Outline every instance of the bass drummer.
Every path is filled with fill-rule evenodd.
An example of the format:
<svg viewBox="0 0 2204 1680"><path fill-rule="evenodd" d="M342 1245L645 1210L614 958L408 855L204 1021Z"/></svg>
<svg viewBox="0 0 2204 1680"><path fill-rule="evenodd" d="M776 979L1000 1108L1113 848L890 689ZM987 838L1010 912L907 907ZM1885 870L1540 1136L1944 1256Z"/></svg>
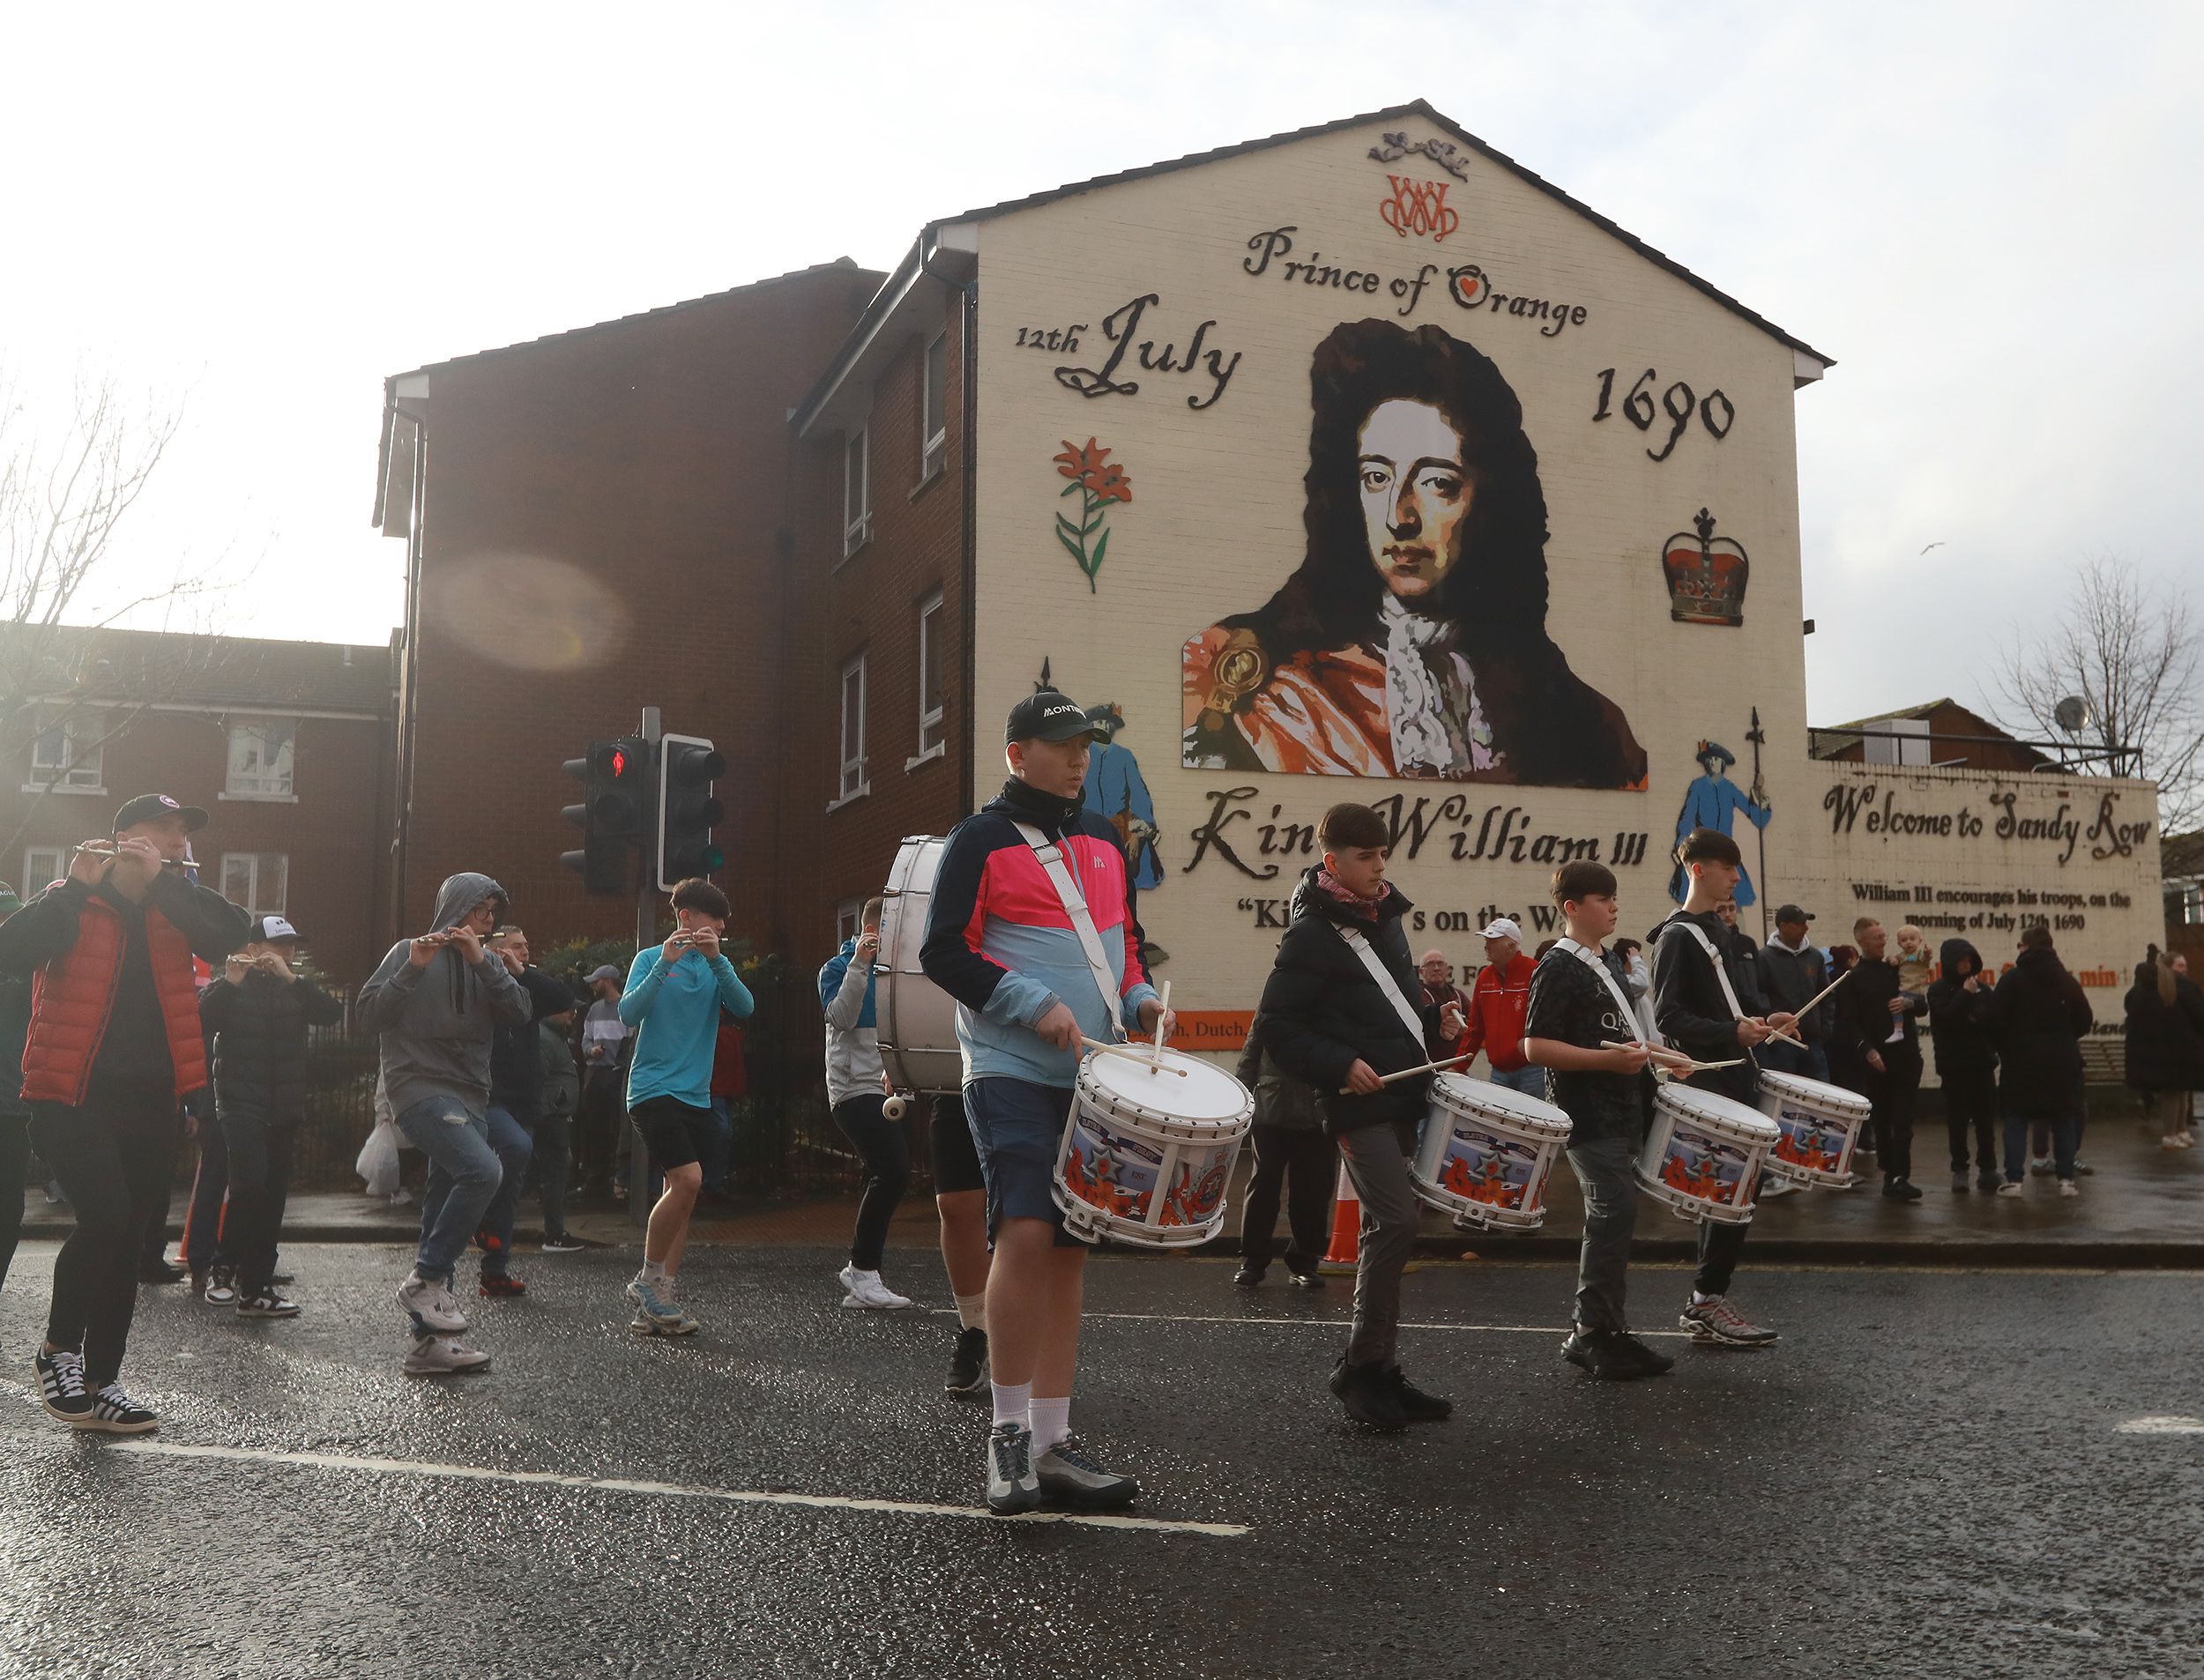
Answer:
<svg viewBox="0 0 2204 1680"><path fill-rule="evenodd" d="M1411 1386L1396 1361L1402 1275L1414 1245L1421 1210L1411 1174L1418 1126L1426 1114L1428 1040L1434 1027L1449 1044L1463 1031L1459 1007L1424 1002L1401 920L1411 903L1385 877L1392 836L1385 817L1367 805L1342 803L1327 810L1318 827L1323 862L1305 873L1257 1012L1270 1026L1264 1044L1281 1070L1316 1089L1325 1129L1341 1149L1362 1211L1349 1347L1329 1379L1333 1393L1354 1421L1385 1433L1449 1416L1452 1402Z"/></svg>
<svg viewBox="0 0 2204 1680"><path fill-rule="evenodd" d="M1717 830L1699 827L1678 847L1677 859L1690 884L1685 904L1651 932L1655 1023L1668 1044L1704 1063L1741 1059L1739 1066L1699 1072L1685 1082L1754 1107L1759 1092L1753 1047L1794 1024L1795 1016L1781 1012L1764 1018L1746 1014L1727 964L1733 959L1733 934L1716 911L1733 892L1741 871L1741 854L1733 838ZM1748 1225L1709 1220L1699 1224L1697 1275L1679 1322L1698 1342L1741 1348L1765 1347L1778 1339L1776 1332L1749 1321L1728 1302L1727 1294Z"/></svg>
<svg viewBox="0 0 2204 1680"><path fill-rule="evenodd" d="M965 1110L985 1178L993 1259L987 1283L986 1322L994 1418L987 1443L987 1505L1000 1514L1031 1511L1046 1498L1081 1510L1121 1509L1137 1496L1135 1478L1108 1472L1069 1434L1068 1414L1076 1360L1085 1245L1068 1233L1053 1193L1056 1161L1075 1096L1083 1038L1106 1041L1173 1025L1143 970L1134 894L1117 830L1081 804L1095 726L1084 710L1063 694L1045 688L1018 702L1007 718L1005 757L1011 774L1000 795L951 831L941 856L920 961L925 975L957 1000Z"/></svg>

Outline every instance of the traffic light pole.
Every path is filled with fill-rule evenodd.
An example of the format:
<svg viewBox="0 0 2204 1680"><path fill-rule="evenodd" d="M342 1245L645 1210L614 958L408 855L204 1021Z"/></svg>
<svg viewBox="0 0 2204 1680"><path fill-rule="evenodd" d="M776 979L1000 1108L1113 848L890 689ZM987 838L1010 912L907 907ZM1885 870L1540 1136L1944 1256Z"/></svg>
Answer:
<svg viewBox="0 0 2204 1680"><path fill-rule="evenodd" d="M646 1227L651 1206L649 1155L639 1131L630 1122L627 1132L630 1157L628 1206L630 1225L638 1228ZM657 941L655 869L640 868L635 914L635 937L637 954ZM655 766L663 732L659 708L647 705L642 711L641 736L648 743L652 762ZM649 851L655 851L655 838L649 843Z"/></svg>

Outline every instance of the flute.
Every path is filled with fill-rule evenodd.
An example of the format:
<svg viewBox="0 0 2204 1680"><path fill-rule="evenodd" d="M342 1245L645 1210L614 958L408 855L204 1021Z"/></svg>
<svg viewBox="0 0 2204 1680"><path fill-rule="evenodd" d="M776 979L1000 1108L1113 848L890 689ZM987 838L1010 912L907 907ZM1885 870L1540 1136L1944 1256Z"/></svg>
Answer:
<svg viewBox="0 0 2204 1680"><path fill-rule="evenodd" d="M102 858L112 860L121 856L121 848L113 842L84 842L74 848L75 853ZM160 866L166 869L187 870L197 866L192 859L160 859Z"/></svg>

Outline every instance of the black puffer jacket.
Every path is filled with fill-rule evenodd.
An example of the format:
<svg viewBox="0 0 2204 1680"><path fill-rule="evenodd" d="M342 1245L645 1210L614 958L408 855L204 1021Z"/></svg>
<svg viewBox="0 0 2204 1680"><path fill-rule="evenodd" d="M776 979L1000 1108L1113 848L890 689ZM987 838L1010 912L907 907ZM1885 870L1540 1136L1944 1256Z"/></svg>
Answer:
<svg viewBox="0 0 2204 1680"><path fill-rule="evenodd" d="M2125 1000L2126 1083L2144 1093L2204 1089L2204 995L2192 979L2177 977L2175 1000L2168 1004L2161 997L2155 972L2139 979Z"/></svg>
<svg viewBox="0 0 2204 1680"><path fill-rule="evenodd" d="M2001 1109L2009 1115L2032 1119L2081 1118L2085 1098L2085 1077L2078 1043L2093 1023L2093 1012L2079 984L2050 948L2023 948L1992 994L1987 1021L2000 1060L1999 1089Z"/></svg>
<svg viewBox="0 0 2204 1680"><path fill-rule="evenodd" d="M1997 1051L1988 1028L1990 1003L1994 993L1986 984L1970 992L1963 985L1969 975L1980 975L1983 964L1977 949L1962 938L1944 940L1940 950L1940 973L1926 992L1935 1065L1940 1074L1980 1073L1995 1067Z"/></svg>
<svg viewBox="0 0 2204 1680"><path fill-rule="evenodd" d="M1429 1074L1404 1079L1368 1095L1340 1095L1351 1065L1359 1059L1381 1074L1419 1066L1429 1059L1425 1041L1440 1012L1436 1007L1418 1009L1422 1028L1412 1033L1338 929L1341 925L1364 931L1406 1002L1416 1007L1423 995L1401 921L1411 904L1395 888L1379 903L1374 925L1361 919L1314 881L1318 870L1311 868L1293 896L1291 924L1283 938L1257 1013L1266 1024L1261 1047L1283 1072L1314 1089L1327 1132L1332 1135L1389 1123L1413 1126L1424 1114Z"/></svg>
<svg viewBox="0 0 2204 1680"><path fill-rule="evenodd" d="M219 978L200 993L201 1024L212 1041L212 1078L217 1115L223 1123L294 1124L302 1116L307 1082L306 1059L309 1026L334 1024L343 1017L343 1003L309 980L296 978L287 981L256 969L236 982Z"/></svg>

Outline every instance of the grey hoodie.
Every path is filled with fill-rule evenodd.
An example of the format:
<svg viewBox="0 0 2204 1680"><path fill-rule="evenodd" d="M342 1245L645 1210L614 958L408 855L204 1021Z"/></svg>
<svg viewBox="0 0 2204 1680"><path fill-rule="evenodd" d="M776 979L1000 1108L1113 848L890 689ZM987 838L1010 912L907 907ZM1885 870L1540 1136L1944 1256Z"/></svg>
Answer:
<svg viewBox="0 0 2204 1680"><path fill-rule="evenodd" d="M381 1075L394 1114L428 1097L455 1096L476 1118L488 1111L492 1036L498 1024L524 1024L531 1018L531 998L494 955L473 966L457 948L440 950L423 969L411 964L409 940L394 946L360 991L357 1016L361 1029L380 1034ZM495 879L479 873L460 873L447 879L439 888L429 930L443 930L486 899L508 896Z"/></svg>

